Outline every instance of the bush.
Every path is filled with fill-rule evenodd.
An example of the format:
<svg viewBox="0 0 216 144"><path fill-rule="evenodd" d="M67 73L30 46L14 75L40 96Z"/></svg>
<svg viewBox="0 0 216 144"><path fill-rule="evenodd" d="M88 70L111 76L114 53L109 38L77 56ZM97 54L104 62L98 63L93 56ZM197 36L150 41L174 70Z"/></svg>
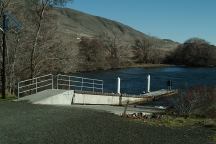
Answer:
<svg viewBox="0 0 216 144"><path fill-rule="evenodd" d="M216 88L212 87L195 87L193 88L192 88L184 90L179 90L179 92L174 99L174 106L176 111L179 115L183 115L187 116L192 115L196 115L208 117L216 117Z"/></svg>
<svg viewBox="0 0 216 144"><path fill-rule="evenodd" d="M216 66L216 48L214 45L210 45L209 43L203 40L197 39L190 39L183 44L179 45L177 49L167 57L166 62L166 63L170 63L174 64L192 66Z"/></svg>

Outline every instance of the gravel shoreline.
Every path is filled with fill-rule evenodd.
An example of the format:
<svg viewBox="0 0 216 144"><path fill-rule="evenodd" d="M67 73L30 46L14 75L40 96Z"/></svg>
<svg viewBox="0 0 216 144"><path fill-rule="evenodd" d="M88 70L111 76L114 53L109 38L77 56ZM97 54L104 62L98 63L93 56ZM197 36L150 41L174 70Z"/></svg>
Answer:
<svg viewBox="0 0 216 144"><path fill-rule="evenodd" d="M209 129L199 127L173 128L150 126L149 125L133 121L127 120L109 113L101 112L94 110L62 106L55 106L33 105L21 102L0 102L0 144L72 144L109 144L151 144L211 144L209 138L213 133L213 131Z"/></svg>

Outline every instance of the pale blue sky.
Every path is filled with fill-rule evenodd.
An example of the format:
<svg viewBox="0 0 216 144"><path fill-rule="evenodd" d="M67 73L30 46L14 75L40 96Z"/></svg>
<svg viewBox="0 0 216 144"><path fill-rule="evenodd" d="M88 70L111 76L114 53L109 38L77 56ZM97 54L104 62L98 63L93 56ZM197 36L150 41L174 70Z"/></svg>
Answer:
<svg viewBox="0 0 216 144"><path fill-rule="evenodd" d="M67 7L94 15L99 16L118 21L125 24L130 26L144 33L164 39L168 38L179 42L183 42L189 38L194 37L199 37L204 39L208 41L212 44L216 44L216 0L76 0L71 4Z"/></svg>

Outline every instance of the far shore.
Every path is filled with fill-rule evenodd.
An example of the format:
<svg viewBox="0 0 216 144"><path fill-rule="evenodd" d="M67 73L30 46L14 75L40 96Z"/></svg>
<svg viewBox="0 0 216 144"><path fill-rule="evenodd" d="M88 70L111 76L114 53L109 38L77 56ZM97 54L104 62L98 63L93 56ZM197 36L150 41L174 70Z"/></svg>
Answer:
<svg viewBox="0 0 216 144"><path fill-rule="evenodd" d="M119 68L154 68L167 67L172 67L177 65L167 64L135 64L128 66L123 66Z"/></svg>
<svg viewBox="0 0 216 144"><path fill-rule="evenodd" d="M195 68L216 68L216 67L199 67L189 66L183 65L167 64L130 64L128 65L123 65L116 68L106 68L89 70L78 70L71 73L75 73L86 72L101 71L111 70L120 69L135 68L158 68L173 67L180 67Z"/></svg>
<svg viewBox="0 0 216 144"><path fill-rule="evenodd" d="M111 70L120 69L135 68L158 68L169 67L173 67L177 65L169 64L132 64L130 65L126 65L120 66L117 68L105 68L101 69L87 70L75 71L75 73L83 72L87 72L100 71Z"/></svg>

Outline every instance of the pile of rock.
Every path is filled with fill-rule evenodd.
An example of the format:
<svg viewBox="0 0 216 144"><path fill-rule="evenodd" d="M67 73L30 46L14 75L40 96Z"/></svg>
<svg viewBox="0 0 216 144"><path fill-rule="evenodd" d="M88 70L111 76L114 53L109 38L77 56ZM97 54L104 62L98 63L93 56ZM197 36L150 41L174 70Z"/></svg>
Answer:
<svg viewBox="0 0 216 144"><path fill-rule="evenodd" d="M130 114L122 115L122 117L134 119L160 119L164 117L164 115L163 114L159 114L155 113L150 114L136 113L132 113L134 114Z"/></svg>

